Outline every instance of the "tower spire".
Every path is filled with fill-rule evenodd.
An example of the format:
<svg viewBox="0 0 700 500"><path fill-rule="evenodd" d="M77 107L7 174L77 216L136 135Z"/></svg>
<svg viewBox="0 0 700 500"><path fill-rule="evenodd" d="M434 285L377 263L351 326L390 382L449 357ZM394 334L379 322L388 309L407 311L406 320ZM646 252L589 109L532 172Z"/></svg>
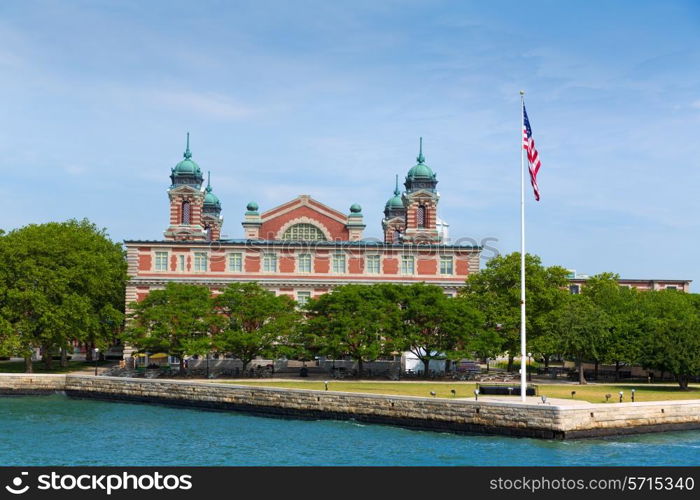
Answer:
<svg viewBox="0 0 700 500"><path fill-rule="evenodd" d="M417 158L418 163L420 164L424 163L425 159L423 154L422 151L422 137L420 137L419 148L419 154Z"/></svg>
<svg viewBox="0 0 700 500"><path fill-rule="evenodd" d="M189 136L190 136L189 132L187 132L186 149L184 154L184 158L188 159L192 157L192 154L189 147Z"/></svg>
<svg viewBox="0 0 700 500"><path fill-rule="evenodd" d="M398 185L398 174L396 174L396 182L395 186L394 195L396 196L400 195L400 191Z"/></svg>
<svg viewBox="0 0 700 500"><path fill-rule="evenodd" d="M207 183L206 192L211 192L212 190L210 182L210 171L208 171Z"/></svg>

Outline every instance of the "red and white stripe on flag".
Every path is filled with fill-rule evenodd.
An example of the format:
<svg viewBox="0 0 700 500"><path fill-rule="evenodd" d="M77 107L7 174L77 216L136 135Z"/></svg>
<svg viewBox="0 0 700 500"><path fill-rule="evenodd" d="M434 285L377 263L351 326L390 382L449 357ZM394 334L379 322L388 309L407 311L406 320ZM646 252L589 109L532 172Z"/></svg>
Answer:
<svg viewBox="0 0 700 500"><path fill-rule="evenodd" d="M523 149L526 151L528 159L531 184L534 191L535 198L538 202L540 199L540 193L537 181L537 175L540 169L541 165L538 152L535 146L531 128L525 107L523 105L523 121L524 125L523 130Z"/></svg>

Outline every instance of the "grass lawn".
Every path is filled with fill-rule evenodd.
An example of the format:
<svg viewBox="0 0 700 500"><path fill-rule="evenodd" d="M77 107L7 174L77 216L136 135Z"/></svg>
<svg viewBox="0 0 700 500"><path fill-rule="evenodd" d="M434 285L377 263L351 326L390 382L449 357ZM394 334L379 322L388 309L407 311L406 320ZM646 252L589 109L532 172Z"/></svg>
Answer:
<svg viewBox="0 0 700 500"><path fill-rule="evenodd" d="M52 370L45 370L43 361L33 362L33 367L34 373L40 374L47 373L65 373L92 369L94 370L95 363L82 361L69 361L66 368L60 367L60 360L53 360ZM0 361L0 373L25 373L25 361ZM108 361L98 361L98 367L101 367L115 363Z"/></svg>
<svg viewBox="0 0 700 500"><path fill-rule="evenodd" d="M572 399L570 391L577 391L573 399L595 403L605 403L605 393L611 394L610 403L618 402L618 391L624 391L624 402L630 402L631 388L636 389L635 402L666 400L691 399L700 399L700 385L692 385L689 391L681 391L677 385L667 384L590 384L582 386L567 384L538 384L539 394L553 398ZM451 390L455 389L457 398L472 397L477 384L466 382L444 383L418 382L371 382L349 381L329 381L329 390L349 392L394 395L430 397L430 391L436 392L436 397L448 398L452 397ZM278 387L282 388L324 390L324 381L231 381L235 384L268 387ZM519 396L512 396L515 401Z"/></svg>

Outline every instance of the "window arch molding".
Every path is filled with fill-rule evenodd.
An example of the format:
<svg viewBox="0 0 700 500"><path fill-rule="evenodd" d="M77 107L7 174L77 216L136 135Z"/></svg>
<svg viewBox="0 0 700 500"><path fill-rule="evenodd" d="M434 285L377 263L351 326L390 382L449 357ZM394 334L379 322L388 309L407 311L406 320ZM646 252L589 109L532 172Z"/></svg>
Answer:
<svg viewBox="0 0 700 500"><path fill-rule="evenodd" d="M318 221L307 217L301 217L289 221L282 226L277 233L276 238L278 240L284 240L284 236L287 231L294 226L298 224L307 224L313 226L320 231L326 241L332 241L332 237L330 232L327 227ZM318 241L324 241L322 240L315 240Z"/></svg>

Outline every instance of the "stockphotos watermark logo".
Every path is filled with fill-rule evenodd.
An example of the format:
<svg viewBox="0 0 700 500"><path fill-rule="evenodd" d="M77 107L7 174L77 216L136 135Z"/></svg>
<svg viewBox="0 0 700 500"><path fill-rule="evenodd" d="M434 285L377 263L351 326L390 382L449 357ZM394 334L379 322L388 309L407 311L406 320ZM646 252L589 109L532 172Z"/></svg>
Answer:
<svg viewBox="0 0 700 500"><path fill-rule="evenodd" d="M48 491L85 491L106 493L108 495L118 491L163 491L186 490L192 489L192 476L188 474L163 474L159 472L136 474L126 472L106 474L60 474L56 472L36 475L36 483L30 483L29 473L23 470L5 486L6 491L14 495L22 495L31 490Z"/></svg>
<svg viewBox="0 0 700 500"><path fill-rule="evenodd" d="M20 475L13 478L10 485L6 485L5 488L9 493L16 495L20 495L26 493L29 489L29 485L24 483L25 476L28 476L28 472L22 471Z"/></svg>

